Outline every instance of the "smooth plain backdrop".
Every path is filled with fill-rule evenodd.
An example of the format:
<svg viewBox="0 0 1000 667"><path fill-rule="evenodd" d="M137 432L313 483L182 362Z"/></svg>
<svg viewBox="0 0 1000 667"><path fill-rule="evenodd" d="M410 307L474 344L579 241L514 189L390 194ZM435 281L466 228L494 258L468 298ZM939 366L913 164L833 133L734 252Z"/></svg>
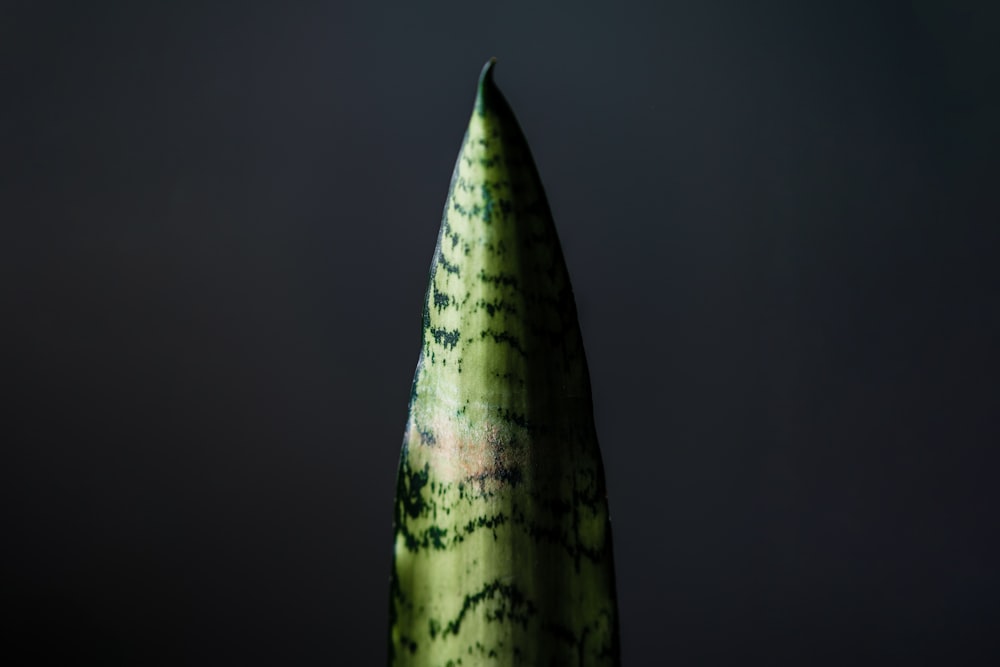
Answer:
<svg viewBox="0 0 1000 667"><path fill-rule="evenodd" d="M421 304L447 187L484 61L497 55L496 79L521 120L546 186L572 276L591 370L615 536L624 662L629 665L989 664L1000 656L998 302L998 14L996 3L896 2L251 3L4 2L0 11L0 239L4 399L2 462L2 653L28 649L27 665L380 665L385 659L394 479L419 341Z"/></svg>

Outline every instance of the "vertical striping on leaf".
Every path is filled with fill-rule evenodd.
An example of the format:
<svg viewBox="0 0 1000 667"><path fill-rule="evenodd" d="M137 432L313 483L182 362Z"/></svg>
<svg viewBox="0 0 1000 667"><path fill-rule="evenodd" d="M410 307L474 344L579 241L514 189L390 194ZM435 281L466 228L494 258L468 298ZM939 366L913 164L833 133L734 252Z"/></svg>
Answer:
<svg viewBox="0 0 1000 667"><path fill-rule="evenodd" d="M594 426L589 378L572 290L550 210L526 140L508 104L493 81L493 59L483 69L472 114L451 181L423 309L422 347L414 379L400 462L394 517L394 547L390 601L389 663L392 667L554 665L585 667L620 665L611 535L603 469Z"/></svg>

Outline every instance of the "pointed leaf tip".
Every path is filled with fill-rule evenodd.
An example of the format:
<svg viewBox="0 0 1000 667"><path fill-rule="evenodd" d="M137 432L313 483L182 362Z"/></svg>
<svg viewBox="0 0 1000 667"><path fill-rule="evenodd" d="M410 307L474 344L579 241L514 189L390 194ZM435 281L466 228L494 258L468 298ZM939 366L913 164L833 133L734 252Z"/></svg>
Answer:
<svg viewBox="0 0 1000 667"><path fill-rule="evenodd" d="M482 112L483 99L486 94L486 89L495 85L493 81L493 72L497 59L496 57L491 57L486 63L482 69L477 88L476 109Z"/></svg>
<svg viewBox="0 0 1000 667"><path fill-rule="evenodd" d="M492 80L493 70L497 61L497 57L491 57L485 64L482 69L479 81L480 88L487 82Z"/></svg>

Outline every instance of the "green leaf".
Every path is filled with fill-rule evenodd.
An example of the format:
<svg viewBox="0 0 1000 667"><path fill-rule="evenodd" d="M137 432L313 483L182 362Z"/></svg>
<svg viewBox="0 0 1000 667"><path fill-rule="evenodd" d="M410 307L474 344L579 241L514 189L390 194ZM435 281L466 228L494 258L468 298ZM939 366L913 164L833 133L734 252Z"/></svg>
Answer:
<svg viewBox="0 0 1000 667"><path fill-rule="evenodd" d="M474 108L453 175L431 268L424 309L422 341L400 461L394 524L395 538L391 595L390 664L399 666L492 665L619 665L614 573L604 475L594 427L589 379L571 286L550 210L526 140L508 104L493 81L493 59L483 68Z"/></svg>

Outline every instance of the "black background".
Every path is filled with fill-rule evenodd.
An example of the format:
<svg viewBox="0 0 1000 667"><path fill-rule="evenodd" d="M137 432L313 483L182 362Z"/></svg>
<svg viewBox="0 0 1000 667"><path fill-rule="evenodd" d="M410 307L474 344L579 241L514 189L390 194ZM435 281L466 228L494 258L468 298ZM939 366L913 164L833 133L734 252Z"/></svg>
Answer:
<svg viewBox="0 0 1000 667"><path fill-rule="evenodd" d="M4 3L0 16L0 240L5 431L2 459L4 652L30 648L29 664L383 664L385 649L394 476L419 338L421 303L444 198L483 61L498 55L497 80L520 117L546 184L575 287L590 363L615 531L624 659L628 665L834 664L985 664L1000 655L998 336L998 4L733 2L675 3L261 3Z"/></svg>

